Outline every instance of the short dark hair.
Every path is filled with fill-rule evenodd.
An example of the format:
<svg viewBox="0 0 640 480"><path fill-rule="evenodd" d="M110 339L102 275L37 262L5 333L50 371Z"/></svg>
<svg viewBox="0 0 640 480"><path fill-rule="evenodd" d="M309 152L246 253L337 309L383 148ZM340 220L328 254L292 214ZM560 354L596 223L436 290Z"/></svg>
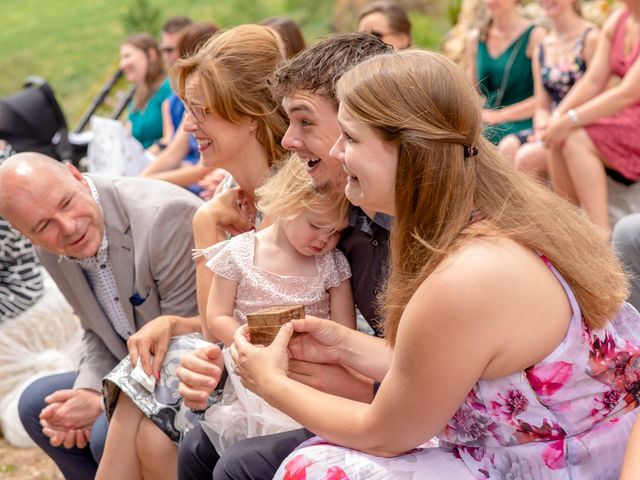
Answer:
<svg viewBox="0 0 640 480"><path fill-rule="evenodd" d="M297 90L304 90L321 95L336 103L335 86L337 82L344 73L362 61L375 55L392 52L392 48L376 36L369 33L346 33L332 36L301 52L290 60L281 64L271 77L270 81L273 98L279 101Z"/></svg>
<svg viewBox="0 0 640 480"><path fill-rule="evenodd" d="M184 58L189 56L196 52L202 45L207 42L209 38L219 31L219 27L212 23L208 22L196 22L186 27L181 34L177 46L180 58Z"/></svg>
<svg viewBox="0 0 640 480"><path fill-rule="evenodd" d="M269 17L258 24L273 28L277 31L285 45L287 55L287 59L291 58L306 48L306 43L303 35L299 27L296 22L289 18L284 16Z"/></svg>
<svg viewBox="0 0 640 480"><path fill-rule="evenodd" d="M386 17L390 28L394 33L403 33L411 37L411 30L412 26L406 11L402 6L397 3L385 0L379 0L381 1L376 1L364 7L360 12L358 18L358 23L365 17L374 13L381 13Z"/></svg>
<svg viewBox="0 0 640 480"><path fill-rule="evenodd" d="M162 32L171 34L179 32L185 28L193 23L193 22L189 17L185 16L174 16L166 21L162 28Z"/></svg>

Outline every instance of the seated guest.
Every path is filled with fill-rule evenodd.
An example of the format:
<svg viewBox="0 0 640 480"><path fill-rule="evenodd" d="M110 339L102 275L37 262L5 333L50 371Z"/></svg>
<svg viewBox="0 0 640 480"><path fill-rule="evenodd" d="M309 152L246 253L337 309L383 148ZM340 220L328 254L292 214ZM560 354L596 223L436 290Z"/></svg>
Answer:
<svg viewBox="0 0 640 480"><path fill-rule="evenodd" d="M268 18L260 22L260 25L272 28L278 34L282 41L283 45L283 49L282 53L284 59L289 59L306 48L306 43L303 35L298 25L290 18L282 16L277 16Z"/></svg>
<svg viewBox="0 0 640 480"><path fill-rule="evenodd" d="M129 126L132 136L138 140L144 148L148 148L158 141L171 135L171 131L164 131L162 117L162 104L171 95L171 87L166 79L158 44L149 33L136 33L127 38L120 47L120 67L129 82L133 84L136 88L128 113Z"/></svg>
<svg viewBox="0 0 640 480"><path fill-rule="evenodd" d="M0 217L0 324L4 321L15 317L36 303L43 293L43 285L39 262L36 257L33 247L29 239L16 230L4 219Z"/></svg>
<svg viewBox="0 0 640 480"><path fill-rule="evenodd" d="M514 160L517 168L536 178L542 179L546 177L548 171L547 162L547 152L541 141L542 134L548 123L555 108L587 69L595 49L598 33L594 25L581 17L579 3L574 0L558 0L553 2L542 2L541 6L544 14L552 26L551 32L538 47L532 59L532 69L534 80L534 92L536 107L533 120L534 130L528 141L517 150Z"/></svg>
<svg viewBox="0 0 640 480"><path fill-rule="evenodd" d="M479 28L474 30L469 34L466 48L468 76L473 84L478 86L479 92L484 98L483 120L486 125L485 136L498 146L510 159L531 132L533 115L535 106L531 61L536 45L544 38L545 31L518 12L517 6L520 0L506 0L498 2L484 2L488 14L486 22Z"/></svg>
<svg viewBox="0 0 640 480"><path fill-rule="evenodd" d="M637 60L640 55L640 32L637 27L640 16L640 2L636 0L624 0L625 7L613 13L603 27L590 68L558 106L557 113L547 127L543 140L550 149L550 174L554 190L585 209L589 217L609 235L611 230L608 210L606 176L607 168L613 176L629 184L640 179L640 145L634 132L640 128L640 64ZM615 86L608 88L612 76L620 77L621 81Z"/></svg>
<svg viewBox="0 0 640 480"><path fill-rule="evenodd" d="M223 167L232 177L226 178L219 194L200 208L193 218L194 243L198 250L228 238L226 233L235 234L260 227L262 216L257 214L254 204L255 190L269 175L271 168L283 161L286 152L279 143L286 128L285 114L279 104L270 96L268 78L282 59L276 34L265 26L241 25L213 37L194 55L178 61L173 71L176 89L188 109L183 128L197 137L203 164L208 167ZM141 472L147 478L175 477L178 448L185 434L200 424L200 416L184 406L178 394L176 373L178 358L201 340L201 323L197 322L189 332L172 340L165 356L166 364L144 365L144 372L157 378L158 372L163 371L163 379L155 389L142 390L132 371L136 364L135 357L125 358L106 377L106 406L111 418L104 459L98 471L98 478L129 478L132 472ZM196 289L200 315L205 318L207 301L213 276L201 256L196 255L195 268ZM144 449L130 449L132 443L145 446L166 445L158 464L162 466L162 472L145 473L145 463L151 455Z"/></svg>
<svg viewBox="0 0 640 480"><path fill-rule="evenodd" d="M185 16L175 16L168 19L163 25L160 33L161 39L159 47L166 68L168 72L180 57L178 49L178 44L184 30L193 23L189 17Z"/></svg>
<svg viewBox="0 0 640 480"><path fill-rule="evenodd" d="M380 37L382 41L392 46L394 49L398 50L410 47L412 43L411 27L411 23L406 11L397 3L386 0L380 0L369 4L360 11L358 18L358 31L361 32L371 33Z"/></svg>
<svg viewBox="0 0 640 480"><path fill-rule="evenodd" d="M185 110L184 104L176 94L172 93L167 101L171 117L172 127L175 132L168 145L164 146L152 163L143 170L142 176L164 180L187 188L194 193L199 194L203 189L196 183L211 171L211 169L199 164L200 156L196 139L182 128ZM179 58L187 58L192 55L212 36L219 30L213 23L199 22L185 28L182 32L177 45Z"/></svg>
<svg viewBox="0 0 640 480"><path fill-rule="evenodd" d="M350 33L330 37L302 52L280 66L270 80L274 98L281 102L289 118L289 126L281 144L296 154L302 161L312 186L321 191L327 190L342 194L346 181L346 175L338 160L330 155L330 149L340 133L337 117L336 82L344 72L361 61L375 55L390 53L392 49L373 34ZM308 430L302 429L286 433L253 438L235 443L220 457L200 426L196 425L180 445L179 458L179 478L186 479L235 478L271 478L284 458L300 443L313 435ZM344 252L352 271L351 284L358 309L377 335L382 334L378 319L377 296L386 279L390 217L350 205L348 219L349 225L342 233L338 248ZM373 393L373 379L356 374L334 363L292 362L290 372L291 376L320 390L370 403ZM220 357L217 347L198 350L183 357L178 375L181 382L180 393L191 408L204 409L208 398L216 384L210 380L219 376Z"/></svg>
<svg viewBox="0 0 640 480"><path fill-rule="evenodd" d="M43 293L43 282L39 262L36 257L33 246L29 240L11 226L7 221L0 217L0 324L5 320L15 317L36 303ZM0 164L14 153L12 148L6 141L0 140Z"/></svg>
<svg viewBox="0 0 640 480"><path fill-rule="evenodd" d="M231 352L237 372L246 387L318 435L291 454L278 469L275 479L378 478L618 478L626 440L640 409L636 398L640 315L625 301L627 281L604 235L579 212L543 187L525 178L503 159L481 133L481 113L472 85L461 69L439 53L408 51L366 60L342 76L337 86L341 135L331 153L341 160L348 176L346 197L363 208L394 215L389 279L381 301L385 319L385 339L375 338L319 318L296 319L282 327L273 343L264 349L249 344L246 325L237 330ZM339 362L345 367L375 379L380 385L371 404L319 392L287 375L290 359ZM307 333L289 342L294 331ZM430 441L437 434L440 444L435 448Z"/></svg>
<svg viewBox="0 0 640 480"><path fill-rule="evenodd" d="M189 254L193 241L190 226L194 213L201 203L195 196L178 187L154 180L133 178L108 178L81 174L76 168L35 153L22 153L13 156L0 165L0 214L32 241L43 264L79 318L83 329L83 357L78 371L40 378L24 390L19 402L20 418L29 435L56 463L67 480L94 478L105 440L107 424L101 405L101 379L128 353L145 365L161 364L170 337L199 327L195 297L194 269ZM164 445L159 442L153 445L137 445L150 451L146 458L153 462L152 467L162 469L155 454L161 455Z"/></svg>
<svg viewBox="0 0 640 480"><path fill-rule="evenodd" d="M633 305L636 309L640 310L640 214L632 214L624 217L614 225L612 237L612 241L616 249L621 261L628 271L630 278L630 294L627 301Z"/></svg>

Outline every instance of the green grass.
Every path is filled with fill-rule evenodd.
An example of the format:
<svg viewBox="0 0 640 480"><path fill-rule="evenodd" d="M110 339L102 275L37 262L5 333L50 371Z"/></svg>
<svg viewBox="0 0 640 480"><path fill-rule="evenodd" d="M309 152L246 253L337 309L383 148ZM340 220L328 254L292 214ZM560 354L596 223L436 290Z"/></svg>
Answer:
<svg viewBox="0 0 640 480"><path fill-rule="evenodd" d="M0 18L4 19L0 32L0 97L21 89L23 80L30 75L37 75L45 78L52 85L65 112L69 125L73 126L102 85L117 67L119 44L126 37L121 19L133 0L0 0ZM151 0L152 4L160 8L162 20L177 14L186 14L197 20L210 20L224 27L258 21L265 17L286 13L301 24L307 39L312 40L329 32L333 1L323 0ZM437 48L448 26L446 21L431 19L418 14L412 16L415 26L417 44Z"/></svg>

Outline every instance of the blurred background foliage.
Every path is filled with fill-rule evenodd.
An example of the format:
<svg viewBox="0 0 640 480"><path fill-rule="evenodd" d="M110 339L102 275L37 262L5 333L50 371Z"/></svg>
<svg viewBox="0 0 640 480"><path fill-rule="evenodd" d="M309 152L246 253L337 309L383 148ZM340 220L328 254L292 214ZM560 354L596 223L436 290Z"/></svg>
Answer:
<svg viewBox="0 0 640 480"><path fill-rule="evenodd" d="M73 126L104 83L117 68L119 44L130 32L144 30L157 34L166 19L175 15L187 15L195 20L212 21L222 27L231 27L239 24L256 22L268 16L287 15L297 21L301 26L309 43L313 43L323 36L336 31L349 31L356 28L356 13L367 0L226 0L222 1L200 0L90 0L0 0L0 17L4 19L0 33L0 97L21 90L24 79L32 74L44 77L53 87L65 112L69 126ZM439 49L445 34L449 30L460 0L411 0L404 2L408 7L414 27L415 43L420 46Z"/></svg>

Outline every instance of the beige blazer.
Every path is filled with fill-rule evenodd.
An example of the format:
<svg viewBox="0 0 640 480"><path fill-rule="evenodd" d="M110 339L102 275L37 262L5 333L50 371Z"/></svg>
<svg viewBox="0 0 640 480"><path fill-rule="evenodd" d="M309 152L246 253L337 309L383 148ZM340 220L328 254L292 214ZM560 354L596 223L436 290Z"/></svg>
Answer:
<svg viewBox="0 0 640 480"><path fill-rule="evenodd" d="M115 178L90 176L96 186L104 216L109 245L108 254L113 270L121 302L133 332L160 315L169 314L191 316L197 313L195 286L195 268L190 252L193 247L192 218L197 208L202 204L201 200L187 190L162 181L131 177ZM84 349L78 374L74 387L101 391L101 380L128 353L125 340L120 337L102 311L79 265L64 258L38 248L37 252L43 264L80 319L84 332ZM135 295L145 301L130 301Z"/></svg>

